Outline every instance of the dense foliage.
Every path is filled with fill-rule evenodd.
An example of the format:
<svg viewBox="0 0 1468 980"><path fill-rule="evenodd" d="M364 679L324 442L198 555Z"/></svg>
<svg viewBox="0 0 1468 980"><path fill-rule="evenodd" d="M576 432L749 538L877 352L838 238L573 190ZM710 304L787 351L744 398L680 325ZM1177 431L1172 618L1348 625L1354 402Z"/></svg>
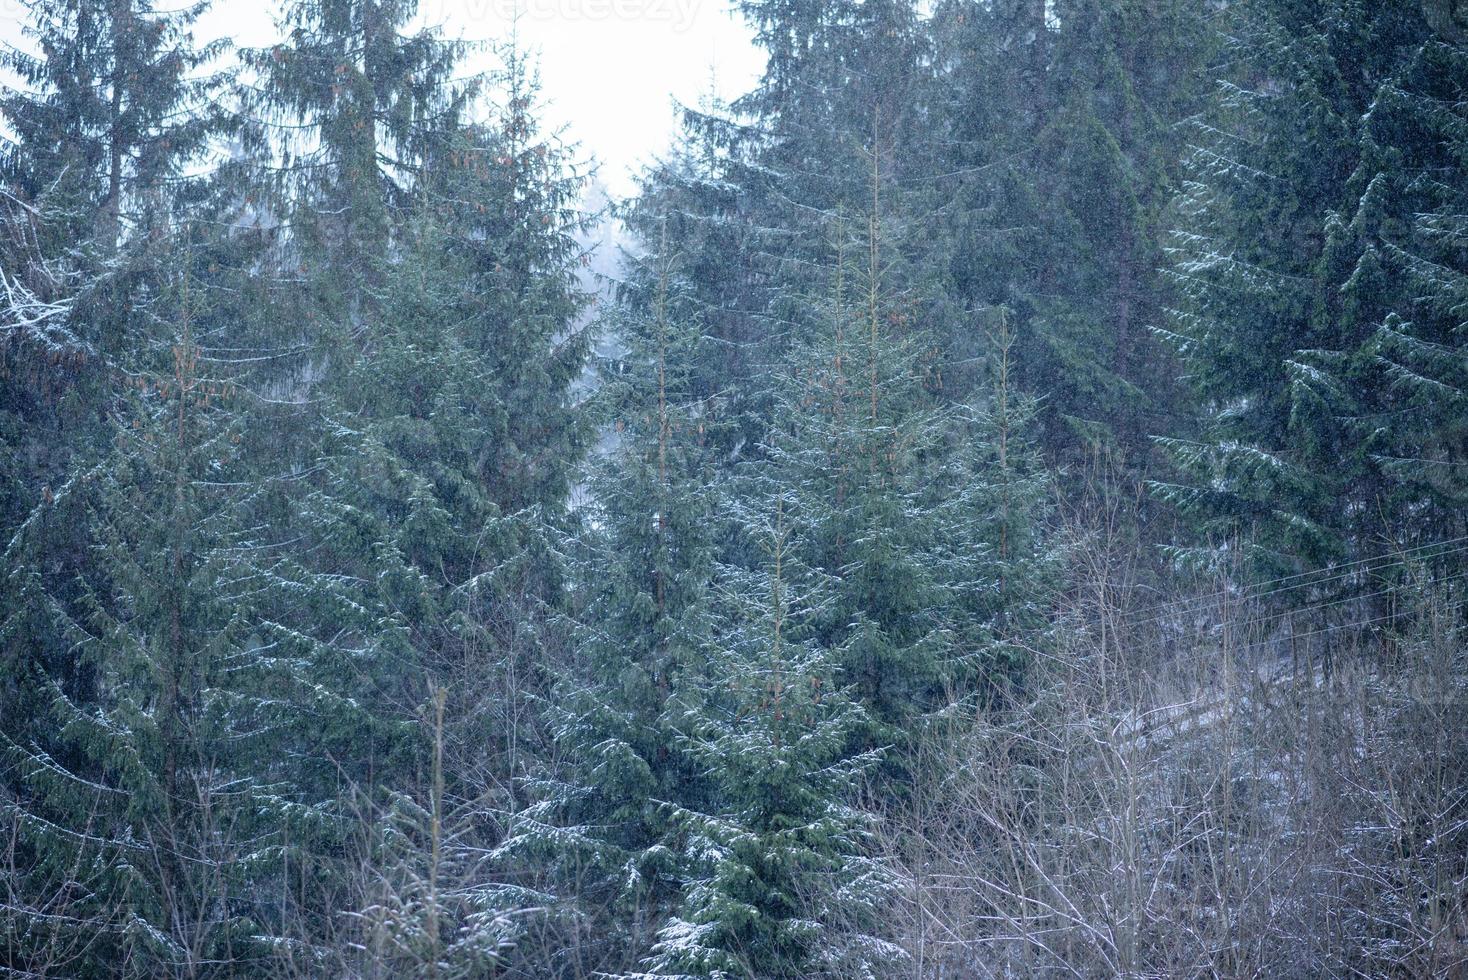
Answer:
<svg viewBox="0 0 1468 980"><path fill-rule="evenodd" d="M1463 771L1463 542L1468 541L1468 48L1450 4L1396 0L744 0L768 69L740 100L687 110L673 147L608 214L590 212L583 161L539 120L534 70L515 46L484 51L421 28L414 0L288 0L276 44L247 51L194 39L202 4L27 0L25 38L0 65L0 977L689 977L1449 975L1468 966L1468 774ZM587 243L603 221L627 233L615 280L593 283Z"/></svg>

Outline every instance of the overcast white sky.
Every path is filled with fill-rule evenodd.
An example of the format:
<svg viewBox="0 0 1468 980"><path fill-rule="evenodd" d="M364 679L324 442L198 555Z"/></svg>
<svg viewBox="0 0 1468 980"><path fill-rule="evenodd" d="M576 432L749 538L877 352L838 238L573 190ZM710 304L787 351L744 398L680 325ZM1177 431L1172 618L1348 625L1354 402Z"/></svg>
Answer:
<svg viewBox="0 0 1468 980"><path fill-rule="evenodd" d="M424 22L441 25L452 35L481 40L507 37L518 7L520 40L539 55L547 123L567 126L566 135L602 163L600 178L615 195L631 191L630 173L667 147L677 122L672 100L694 105L710 91L727 99L749 90L763 68L763 55L752 45L750 32L726 0L421 0L420 13ZM206 37L229 35L239 47L272 43L276 3L257 0L217 0L201 30ZM0 40L15 41L25 12L21 0L0 0Z"/></svg>

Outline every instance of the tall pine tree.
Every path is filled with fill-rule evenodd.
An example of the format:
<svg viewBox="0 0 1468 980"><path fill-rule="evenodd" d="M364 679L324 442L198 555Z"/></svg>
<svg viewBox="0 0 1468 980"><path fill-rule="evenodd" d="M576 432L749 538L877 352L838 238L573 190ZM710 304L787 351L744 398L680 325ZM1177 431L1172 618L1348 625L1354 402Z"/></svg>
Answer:
<svg viewBox="0 0 1468 980"><path fill-rule="evenodd" d="M710 773L713 785L708 803L674 811L685 836L680 849L686 878L680 909L662 928L647 969L653 976L731 976L794 977L864 975L893 962L895 950L880 938L879 912L890 881L880 865L868 857L870 825L848 798L860 777L878 762L878 752L854 754L850 746L865 723L861 706L842 685L833 651L819 643L812 619L826 599L823 576L798 561L792 543L806 516L792 494L771 487L772 500L747 491L732 508L763 559L754 566L725 569L719 583L718 626L699 685L700 693L677 718L682 752Z"/></svg>
<svg viewBox="0 0 1468 980"><path fill-rule="evenodd" d="M0 485L0 523L13 528L49 487L59 486L73 457L94 460L113 393L112 361L149 330L147 308L168 253L159 229L173 200L192 200L198 183L191 174L223 120L210 103L219 81L209 70L222 45L197 46L192 31L205 3L161 10L148 0L110 0L106 3L36 0L27 4L22 42L0 54L0 64L19 84L0 93L0 198L5 260L0 315L0 370L6 382L0 396L0 420L7 448Z"/></svg>
<svg viewBox="0 0 1468 980"><path fill-rule="evenodd" d="M1158 489L1190 514L1201 537L1216 544L1241 537L1261 569L1313 566L1446 539L1463 528L1454 503L1435 490L1460 462L1460 381L1450 364L1462 340L1442 316L1453 295L1452 273L1433 259L1445 240L1435 231L1455 206L1442 176L1457 167L1450 136L1458 46L1431 39L1418 6L1384 3L1254 3L1234 11L1236 66L1199 131L1188 190L1178 203L1172 273L1186 299L1166 333L1184 359L1201 405L1201 439L1166 443L1188 479Z"/></svg>
<svg viewBox="0 0 1468 980"><path fill-rule="evenodd" d="M646 254L633 258L615 312L603 324L617 343L616 354L603 366L600 399L610 445L595 461L585 503L586 559L572 574L585 595L577 619L576 671L562 683L550 713L558 744L568 756L566 771L547 783L544 801L521 824L515 847L557 863L563 888L598 940L579 954L610 972L633 970L648 951L656 931L677 897L670 807L699 797L700 771L676 747L675 717L687 698L690 678L700 676L709 629L709 582L713 573L712 416L690 384L704 338L681 286L681 272L664 231Z"/></svg>

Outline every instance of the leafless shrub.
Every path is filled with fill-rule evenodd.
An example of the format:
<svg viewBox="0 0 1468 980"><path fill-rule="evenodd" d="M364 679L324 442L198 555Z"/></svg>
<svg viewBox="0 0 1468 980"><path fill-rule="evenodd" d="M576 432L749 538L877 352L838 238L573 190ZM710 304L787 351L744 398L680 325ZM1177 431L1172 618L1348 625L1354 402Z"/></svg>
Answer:
<svg viewBox="0 0 1468 980"><path fill-rule="evenodd" d="M1126 977L1458 976L1468 967L1468 756L1463 735L1468 719L1460 594L1451 585L1417 588L1392 618L1402 628L1392 638L1348 627L1360 608L1346 604L1308 630L1310 644L1289 643L1290 619L1219 578L1193 599L1139 615L1139 576L1105 516L1071 534L1081 581L1070 595L1054 635L1037 647L1030 699L1007 714L970 717L930 745L912 796L885 813L887 854L906 882L895 918L915 977Z"/></svg>

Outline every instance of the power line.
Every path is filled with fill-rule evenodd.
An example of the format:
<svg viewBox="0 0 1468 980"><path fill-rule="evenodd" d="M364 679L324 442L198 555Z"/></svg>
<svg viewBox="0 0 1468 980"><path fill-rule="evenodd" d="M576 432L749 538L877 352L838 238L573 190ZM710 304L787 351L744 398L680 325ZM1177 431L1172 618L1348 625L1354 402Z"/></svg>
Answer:
<svg viewBox="0 0 1468 980"><path fill-rule="evenodd" d="M1280 620L1294 615L1312 612L1338 605L1389 595L1393 593L1393 589L1385 589L1362 595L1355 595L1309 605L1294 609L1251 618L1237 627L1244 630L1251 630L1264 624ZM1439 580L1440 583L1456 581L1464 578L1468 573L1458 573ZM1292 633L1290 639L1297 639L1311 634Z"/></svg>
<svg viewBox="0 0 1468 980"><path fill-rule="evenodd" d="M1394 553L1313 570L1259 583L1245 588L1240 595L1231 596L1232 589L1225 589L1200 596L1174 600L1160 604L1144 614L1143 618L1123 617L1122 625L1135 628L1155 623L1174 615L1181 615L1201 609L1222 598L1230 598L1239 602L1249 602L1300 589L1332 583L1358 574L1379 571L1413 562L1441 558L1468 550L1468 535ZM1332 573L1323 578L1301 581L1325 573ZM1432 554L1421 554L1435 549L1445 549Z"/></svg>
<svg viewBox="0 0 1468 980"><path fill-rule="evenodd" d="M1310 637L1343 629L1367 627L1392 620L1396 618L1396 613L1389 613L1367 620L1337 624L1321 628L1300 634L1295 634L1291 639L1305 639ZM1261 641L1236 648L1231 652L1245 652L1267 646L1271 641Z"/></svg>

